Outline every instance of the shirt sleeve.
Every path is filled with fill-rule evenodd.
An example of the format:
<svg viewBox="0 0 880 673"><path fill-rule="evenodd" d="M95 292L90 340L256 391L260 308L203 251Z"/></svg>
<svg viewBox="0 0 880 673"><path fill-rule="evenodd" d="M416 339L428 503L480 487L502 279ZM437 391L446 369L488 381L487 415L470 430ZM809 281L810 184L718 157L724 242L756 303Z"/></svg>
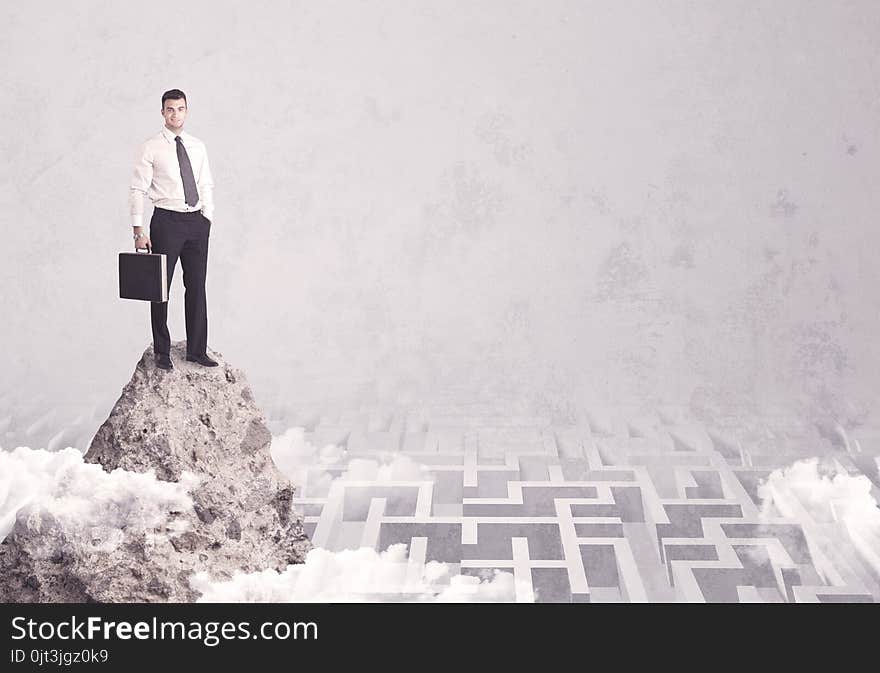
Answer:
<svg viewBox="0 0 880 673"><path fill-rule="evenodd" d="M143 201L152 182L153 174L153 159L149 149L148 143L143 143L138 150L130 187L129 198L131 221L132 226L143 226Z"/></svg>
<svg viewBox="0 0 880 673"><path fill-rule="evenodd" d="M214 203L213 198L213 188L214 184L208 160L206 148L203 152L203 161L199 172L199 176L197 185L202 206L201 209L202 213L209 221L213 222Z"/></svg>

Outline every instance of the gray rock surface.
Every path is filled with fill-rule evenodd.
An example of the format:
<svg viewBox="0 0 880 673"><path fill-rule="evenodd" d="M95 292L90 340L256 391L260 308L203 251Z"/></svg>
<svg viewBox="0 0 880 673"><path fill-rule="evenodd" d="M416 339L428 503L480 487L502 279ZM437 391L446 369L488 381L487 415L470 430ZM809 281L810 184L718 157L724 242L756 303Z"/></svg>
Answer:
<svg viewBox="0 0 880 673"><path fill-rule="evenodd" d="M301 514L291 508L294 486L275 468L270 455L271 435L242 372L228 365L217 352L208 352L221 364L211 368L185 361L185 341L172 345L173 371L155 368L151 346L147 349L107 420L98 428L84 461L101 465L108 473L118 468L139 473L154 469L157 479L177 483L185 471L199 475L201 483L190 490L193 505L183 511L171 511L161 526L148 529L136 525L122 528L121 543L94 551L65 537L65 532L47 511L31 508L27 516L19 516L11 532L0 546L0 602L189 602L199 598L188 582L193 572L206 571L215 579L229 579L235 571L284 570L289 564L302 562L311 545L303 530Z"/></svg>

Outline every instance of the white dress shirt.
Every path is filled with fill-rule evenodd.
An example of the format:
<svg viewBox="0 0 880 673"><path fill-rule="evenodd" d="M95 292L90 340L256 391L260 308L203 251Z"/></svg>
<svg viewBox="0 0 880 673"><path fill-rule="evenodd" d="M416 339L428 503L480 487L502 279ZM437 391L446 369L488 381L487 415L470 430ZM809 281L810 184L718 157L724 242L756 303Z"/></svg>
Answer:
<svg viewBox="0 0 880 673"><path fill-rule="evenodd" d="M190 161L197 187L199 199L195 206L189 206L185 201L184 187L181 176L174 133L163 126L162 131L144 142L138 149L130 190L130 209L132 226L143 226L143 196L148 195L155 207L182 212L200 211L209 221L213 221L213 182L204 143L185 131L179 133Z"/></svg>

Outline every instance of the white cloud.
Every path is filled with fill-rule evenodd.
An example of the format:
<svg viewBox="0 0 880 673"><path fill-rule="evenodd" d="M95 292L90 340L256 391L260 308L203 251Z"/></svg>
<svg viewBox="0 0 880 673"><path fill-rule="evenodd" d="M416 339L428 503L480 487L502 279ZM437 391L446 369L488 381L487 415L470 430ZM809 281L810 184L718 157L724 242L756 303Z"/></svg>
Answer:
<svg viewBox="0 0 880 673"><path fill-rule="evenodd" d="M73 448L53 452L20 447L10 452L0 450L0 541L9 533L17 517L27 517L30 528L61 544L74 546L66 551L113 549L123 540L123 528L138 527L148 530L165 521L169 510L185 510L193 505L188 493L198 482L198 477L185 472L180 483L158 481L152 472L140 473L117 470L109 474L98 465L83 462L81 452ZM248 574L238 573L229 581L212 582L203 572L191 578L193 587L204 594L200 601L289 601L300 602L411 601L465 602L517 600L513 574L495 571L491 577L483 578L453 574L449 565L442 563L410 564L403 543L379 553L370 548L334 552L319 548L312 549L303 564L290 565L283 573L271 570ZM272 457L288 478L304 474L308 466L342 465L343 449L329 445L320 450L304 441L302 428L295 428L273 442ZM430 473L406 455L390 454L379 459L352 459L338 479L371 481L382 483L430 479ZM329 471L325 477L328 486L335 478Z"/></svg>
<svg viewBox="0 0 880 673"><path fill-rule="evenodd" d="M490 579L458 575L450 577L448 564L430 561L421 569L408 563L405 544L397 544L380 553L368 547L334 552L316 547L309 552L303 564L291 565L283 572L268 570L248 574L238 573L229 581L212 581L206 573L197 573L191 580L192 587L203 594L198 602L365 602L369 601L510 602L517 600L512 573L496 571Z"/></svg>
<svg viewBox="0 0 880 673"><path fill-rule="evenodd" d="M853 476L837 469L832 464L820 463L818 457L799 461L788 467L774 470L759 487L758 492L763 501L762 506L765 513L772 503L782 511L791 508L781 493L782 489L791 492L816 521L844 520L857 526L876 525L880 519L880 509L871 493L872 485L869 479L862 475Z"/></svg>
<svg viewBox="0 0 880 673"><path fill-rule="evenodd" d="M485 578L450 573L450 567L445 563L429 562L420 568L409 566L405 544L397 544L380 553L368 547L335 551L316 547L309 553L304 564L292 565L284 572L267 571L249 574L237 574L232 580L213 582L205 575L194 577L192 586L203 593L203 601L351 602L366 601L438 601L442 602L515 601L516 595L513 575L508 572L497 572ZM334 483L369 482L378 486L390 486L403 482L435 482L432 471L408 455L393 451L372 453L367 457L350 457L342 447L330 444L320 449L307 441L303 427L293 427L272 440L271 454L278 468L299 487L298 497L326 497ZM348 505L357 504L360 497L368 504L372 494L355 492L346 496ZM396 500L408 496L392 490L386 497L386 509L394 509ZM531 585L524 588L531 594Z"/></svg>
<svg viewBox="0 0 880 673"><path fill-rule="evenodd" d="M319 449L305 438L305 429L301 427L292 427L279 436L274 436L270 448L272 458L279 470L298 487L297 497L326 497L334 481L368 481L383 484L404 481L434 481L430 471L407 455L390 451L368 457L349 458L347 451L338 445L328 444ZM330 468L338 468L334 473ZM344 470L339 472L344 465Z"/></svg>
<svg viewBox="0 0 880 673"><path fill-rule="evenodd" d="M388 462L381 462L375 459L357 458L351 460L341 478L348 481L374 481L382 483L401 481L413 481L432 480L430 473L409 456L400 453L382 457Z"/></svg>
<svg viewBox="0 0 880 673"><path fill-rule="evenodd" d="M48 540L74 546L67 552L74 553L80 548L92 551L112 551L123 539L123 529L135 528L149 530L165 521L169 511L185 511L193 506L188 492L200 481L196 475L184 473L179 483L158 481L153 472L139 473L119 469L107 474L100 465L83 462L83 453L71 447L56 452L19 447L10 452L0 450L0 541L7 536L18 518L24 517L28 527Z"/></svg>
<svg viewBox="0 0 880 673"><path fill-rule="evenodd" d="M873 483L863 475L851 475L837 468L836 463L821 461L817 458L798 461L789 467L774 470L759 487L758 493L762 500L761 516L765 519L772 518L775 510L785 517L800 521L804 524L839 525L845 530L853 546L880 577L880 509L871 492Z"/></svg>
<svg viewBox="0 0 880 673"><path fill-rule="evenodd" d="M297 486L302 487L307 484L310 497L314 491L315 496L326 495L333 480L333 475L324 468L337 464L345 454L343 448L330 443L320 449L306 440L304 427L292 427L279 436L273 436L270 451L271 456L278 469ZM303 497L306 493L299 491L298 496Z"/></svg>

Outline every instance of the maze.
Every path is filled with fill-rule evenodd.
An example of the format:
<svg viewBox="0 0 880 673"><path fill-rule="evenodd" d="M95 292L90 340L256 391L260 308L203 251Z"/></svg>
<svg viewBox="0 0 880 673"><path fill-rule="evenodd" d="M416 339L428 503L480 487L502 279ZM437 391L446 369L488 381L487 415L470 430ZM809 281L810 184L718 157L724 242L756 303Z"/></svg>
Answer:
<svg viewBox="0 0 880 673"><path fill-rule="evenodd" d="M821 454L837 473L870 479L873 501L880 501L877 483L877 432L846 438L843 446L817 444L815 434L791 421L785 430L706 427L671 409L641 415L625 410L586 411L582 422L557 426L540 416L513 416L489 405L436 404L412 410L367 408L351 411L301 410L298 419L308 441L317 448L333 444L341 449L334 457L312 465L294 503L304 514L307 531L315 545L335 551L365 546L380 551L395 543L407 544L410 565L438 561L449 565L452 573L484 577L494 568L514 574L517 602L873 602L880 598L880 532L877 525L856 527L835 515L834 502L823 509L801 503L798 494L777 483L773 488L773 503L765 507L759 489L772 471ZM399 478L380 473L366 479L343 476L358 458L385 464L405 456L416 464L420 472Z"/></svg>

